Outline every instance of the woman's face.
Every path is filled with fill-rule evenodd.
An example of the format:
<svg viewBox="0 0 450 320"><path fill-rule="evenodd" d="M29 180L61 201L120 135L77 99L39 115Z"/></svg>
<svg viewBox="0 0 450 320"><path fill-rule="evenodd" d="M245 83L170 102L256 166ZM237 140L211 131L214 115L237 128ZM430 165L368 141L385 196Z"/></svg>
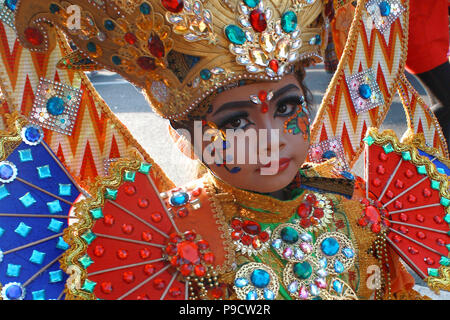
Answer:
<svg viewBox="0 0 450 320"><path fill-rule="evenodd" d="M226 149L222 150L214 148L211 141L203 141L203 157L208 152L217 159L225 159L225 163L219 161L218 165L214 163L207 164L217 177L229 184L242 189L264 193L274 192L283 189L291 182L306 159L309 146L309 117L306 105L302 103L304 94L298 81L294 75L288 75L278 82L264 82L245 85L224 91L216 96L206 117L206 123L226 132ZM259 102L254 96L259 96ZM206 125L204 130L210 126Z"/></svg>

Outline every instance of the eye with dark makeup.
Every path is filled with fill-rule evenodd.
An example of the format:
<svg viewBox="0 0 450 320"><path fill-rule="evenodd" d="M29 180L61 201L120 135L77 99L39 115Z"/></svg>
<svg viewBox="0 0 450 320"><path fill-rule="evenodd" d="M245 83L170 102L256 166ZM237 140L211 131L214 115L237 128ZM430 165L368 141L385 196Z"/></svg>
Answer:
<svg viewBox="0 0 450 320"><path fill-rule="evenodd" d="M238 129L242 129L244 130L254 123L252 122L248 119L249 115L247 112L238 112L229 115L218 121L217 120L217 124L218 128L222 130L231 129L237 130Z"/></svg>
<svg viewBox="0 0 450 320"><path fill-rule="evenodd" d="M288 117L292 115L296 112L298 107L302 102L302 96L296 95L291 95L293 96L289 96L281 98L276 104L276 108L275 112L274 117Z"/></svg>

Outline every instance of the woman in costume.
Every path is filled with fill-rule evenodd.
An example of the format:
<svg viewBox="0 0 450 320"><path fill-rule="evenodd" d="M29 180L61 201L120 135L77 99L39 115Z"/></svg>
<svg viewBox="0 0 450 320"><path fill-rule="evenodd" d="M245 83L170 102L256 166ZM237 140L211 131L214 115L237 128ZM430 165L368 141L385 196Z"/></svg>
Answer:
<svg viewBox="0 0 450 320"><path fill-rule="evenodd" d="M9 118L10 132L3 134L0 202L17 197L21 203L12 206L16 218L25 219L23 212L33 214L33 223L14 220L8 226L13 235L2 252L4 270L2 299L50 298L62 283L67 299L316 299L384 299L421 298L412 288L414 281L399 260L399 254L435 288L448 288L448 217L447 165L445 144L439 139L431 149L419 138L411 137L409 143L400 143L391 132L383 133L365 128L357 143L347 141L346 151L353 165L365 145L365 179L350 175L342 144L326 137L328 128L317 134L321 124L333 124L334 102L318 111L318 126L310 130L311 101L304 83L304 66L319 59L325 46L326 24L321 1L184 1L71 1L80 9L81 25L72 29L66 3L20 1L16 9L15 24L18 37L24 45L35 50L51 50L65 40L48 26L49 22L65 31L79 49L58 64L65 69L95 68L96 63L119 73L143 89L156 113L170 120L171 127L187 135L211 133L213 142L203 141L187 154L202 160L208 172L198 180L177 188L165 188L163 173L141 149L113 161L108 175L82 185L72 176L44 140L44 132L38 125L71 136L74 124L61 131L63 121L75 121L68 105L74 109L70 88L41 78L39 92L44 97L30 115L31 122L14 115ZM348 48L324 101L331 101L343 87L347 88L346 104L359 114L377 107L385 115L395 86L400 82L404 62L395 60L395 67L381 73L387 80L387 90L379 87L372 68L357 68L343 77L345 66L358 43L357 37L364 15L370 15L378 33L402 27L407 19L407 1L359 1L355 16L355 26ZM227 150L240 157L229 136L235 132L278 132L275 143L261 146L261 137L247 146L243 164L228 156ZM22 244L39 226L39 204L50 211L44 228L51 236ZM31 250L28 261L17 263L14 253L24 249ZM250 155L265 151L270 161L249 162ZM379 126L379 119L356 115L355 121ZM57 219L73 207L75 212L70 225ZM37 267L39 271L23 275L25 262ZM34 247L55 241L56 247ZM416 221L410 221L406 212L414 212ZM213 162L204 160L205 152L214 158ZM45 158L31 169L24 167ZM44 272L50 281L38 280ZM404 49L402 37L396 50ZM26 190L12 188L16 183ZM40 199L35 190L45 194Z"/></svg>

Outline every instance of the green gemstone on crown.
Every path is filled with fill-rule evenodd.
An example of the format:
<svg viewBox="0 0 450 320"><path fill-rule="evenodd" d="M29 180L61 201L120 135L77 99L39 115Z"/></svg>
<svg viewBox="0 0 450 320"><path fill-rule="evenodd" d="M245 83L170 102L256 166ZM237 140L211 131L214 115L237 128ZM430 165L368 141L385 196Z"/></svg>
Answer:
<svg viewBox="0 0 450 320"><path fill-rule="evenodd" d="M441 197L440 202L443 206L447 207L450 206L450 200L444 197ZM450 214L447 214L444 218L445 221L450 224Z"/></svg>
<svg viewBox="0 0 450 320"><path fill-rule="evenodd" d="M297 15L292 11L288 11L284 13L281 18L281 26L284 32L289 33L293 32L296 28L298 23L297 20Z"/></svg>
<svg viewBox="0 0 450 320"><path fill-rule="evenodd" d="M225 29L225 33L230 42L237 45L241 45L245 43L246 41L246 37L244 31L239 27L235 25L228 25Z"/></svg>

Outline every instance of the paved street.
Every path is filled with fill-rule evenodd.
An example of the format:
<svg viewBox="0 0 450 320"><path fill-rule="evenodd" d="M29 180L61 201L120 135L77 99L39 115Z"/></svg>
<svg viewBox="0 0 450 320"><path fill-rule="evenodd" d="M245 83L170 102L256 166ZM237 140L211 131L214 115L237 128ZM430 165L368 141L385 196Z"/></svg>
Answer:
<svg viewBox="0 0 450 320"><path fill-rule="evenodd" d="M153 113L140 91L116 74L105 71L101 71L94 75L89 75L95 87L116 115L129 129L134 136L150 155L162 168L174 183L182 184L194 178L196 163L185 157L180 153L173 143L167 132L168 122L160 118ZM315 107L318 106L332 76L324 71L322 63L307 70L306 82L313 94ZM381 129L393 129L400 138L406 129L406 120L400 100L397 96L392 106ZM416 277L416 289L422 293L438 299L450 299L450 292L442 293L440 297L435 295L429 290L423 286L423 281ZM412 84L428 103L429 99L422 87L412 76L408 76ZM358 174L362 168L361 164L357 163L355 170Z"/></svg>

